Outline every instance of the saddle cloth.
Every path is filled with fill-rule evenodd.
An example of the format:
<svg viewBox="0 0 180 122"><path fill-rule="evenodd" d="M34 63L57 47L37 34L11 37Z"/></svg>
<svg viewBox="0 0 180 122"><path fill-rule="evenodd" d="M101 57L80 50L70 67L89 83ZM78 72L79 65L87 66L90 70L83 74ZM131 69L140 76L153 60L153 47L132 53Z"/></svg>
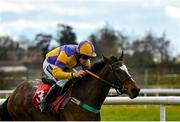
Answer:
<svg viewBox="0 0 180 122"><path fill-rule="evenodd" d="M42 83L37 89L33 97L32 101L35 108L39 109L39 105L42 101L44 97L45 97L51 86L47 84ZM62 104L68 96L66 93L65 91L65 93L59 96L55 99L55 101L50 102L52 108L51 111L53 113L57 113Z"/></svg>

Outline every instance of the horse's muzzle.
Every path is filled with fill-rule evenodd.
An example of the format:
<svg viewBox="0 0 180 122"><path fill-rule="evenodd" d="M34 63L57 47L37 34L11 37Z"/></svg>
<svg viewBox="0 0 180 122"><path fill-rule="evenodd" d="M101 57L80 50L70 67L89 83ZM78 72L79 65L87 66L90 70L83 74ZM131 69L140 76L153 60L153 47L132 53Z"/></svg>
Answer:
<svg viewBox="0 0 180 122"><path fill-rule="evenodd" d="M138 95L139 97L140 88L135 88L131 89L130 93L131 91L130 95L131 93L130 98L132 99L137 97Z"/></svg>

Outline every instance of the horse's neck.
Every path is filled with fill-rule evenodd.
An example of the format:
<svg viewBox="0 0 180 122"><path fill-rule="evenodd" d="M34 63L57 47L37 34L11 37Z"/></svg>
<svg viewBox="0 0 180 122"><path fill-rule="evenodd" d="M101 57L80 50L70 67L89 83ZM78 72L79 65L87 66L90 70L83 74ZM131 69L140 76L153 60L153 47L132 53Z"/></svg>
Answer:
<svg viewBox="0 0 180 122"><path fill-rule="evenodd" d="M84 79L86 81L82 81L78 82L78 84L74 86L73 91L73 92L72 96L78 99L84 103L85 103L95 108L100 109L100 108L108 93L110 88L110 86L109 86L103 82L93 77L88 77L90 78ZM98 72L100 71L96 72L96 74L100 73Z"/></svg>

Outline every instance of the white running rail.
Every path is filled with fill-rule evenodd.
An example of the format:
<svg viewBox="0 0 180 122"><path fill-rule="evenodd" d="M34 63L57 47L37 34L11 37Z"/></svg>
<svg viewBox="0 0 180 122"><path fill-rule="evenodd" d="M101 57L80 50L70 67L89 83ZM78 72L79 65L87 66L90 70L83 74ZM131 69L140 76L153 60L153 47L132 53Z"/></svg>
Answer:
<svg viewBox="0 0 180 122"><path fill-rule="evenodd" d="M159 97L155 96L157 97L138 97L134 99L130 99L129 97L107 97L105 100L104 105L121 105L134 104L145 105L149 104L156 105L160 105L160 121L164 122L165 120L166 122L166 110L165 105L175 105L179 104L180 106L180 97L172 96L163 96ZM0 104L2 104L5 100L6 99L0 99Z"/></svg>

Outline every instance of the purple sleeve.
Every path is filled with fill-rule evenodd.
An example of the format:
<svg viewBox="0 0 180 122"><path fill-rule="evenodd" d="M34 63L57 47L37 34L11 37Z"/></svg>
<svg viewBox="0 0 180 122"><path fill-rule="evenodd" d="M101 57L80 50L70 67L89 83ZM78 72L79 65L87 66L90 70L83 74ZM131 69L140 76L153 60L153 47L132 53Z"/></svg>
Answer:
<svg viewBox="0 0 180 122"><path fill-rule="evenodd" d="M63 70L64 70L66 66L65 65L65 64L57 60L55 63L55 65L59 67Z"/></svg>

